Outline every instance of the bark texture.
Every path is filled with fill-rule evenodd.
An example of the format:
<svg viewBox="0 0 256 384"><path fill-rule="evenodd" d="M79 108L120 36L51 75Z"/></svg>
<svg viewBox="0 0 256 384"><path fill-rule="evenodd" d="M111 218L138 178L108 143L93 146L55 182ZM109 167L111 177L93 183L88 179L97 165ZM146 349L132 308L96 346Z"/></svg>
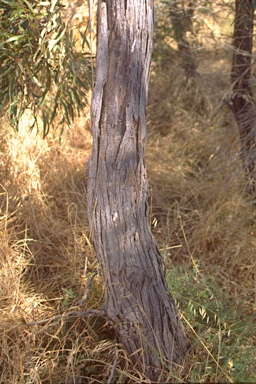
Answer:
<svg viewBox="0 0 256 384"><path fill-rule="evenodd" d="M139 370L145 373L151 381L161 381L161 372L167 372L171 365L181 363L186 350L186 341L176 306L168 290L163 271L162 260L150 230L148 206L147 207L148 188L145 164L146 122L146 108L150 62L151 58L153 27L153 0L100 0L98 7L98 36L96 74L96 82L93 94L91 111L93 138L93 149L89 164L88 187L88 212L93 235L93 241L99 263L100 262L105 283L105 310L121 341Z"/></svg>
<svg viewBox="0 0 256 384"><path fill-rule="evenodd" d="M234 25L233 46L234 50L233 57L233 62L231 78L233 89L233 94L232 99L234 112L238 126L241 144L241 156L248 180L248 190L255 191L255 151L256 147L255 134L256 127L255 123L256 119L256 111L253 99L251 84L251 58L253 42L254 0L236 0L235 18Z"/></svg>

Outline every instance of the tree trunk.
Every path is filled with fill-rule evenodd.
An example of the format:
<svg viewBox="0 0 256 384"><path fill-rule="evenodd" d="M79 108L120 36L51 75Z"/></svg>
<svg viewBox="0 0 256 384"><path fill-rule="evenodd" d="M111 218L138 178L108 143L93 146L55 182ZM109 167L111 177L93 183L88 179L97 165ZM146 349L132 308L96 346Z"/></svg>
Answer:
<svg viewBox="0 0 256 384"><path fill-rule="evenodd" d="M177 1L171 1L170 4L170 15L174 33L174 37L178 45L178 50L179 48L181 66L184 70L186 74L187 78L199 76L198 70L198 65L197 61L195 57L188 38L187 37L186 33L189 32L193 33L193 22L194 8L196 4L196 1L192 1L187 3L181 3Z"/></svg>
<svg viewBox="0 0 256 384"><path fill-rule="evenodd" d="M255 139L255 128L256 113L251 86L251 58L253 42L253 25L254 11L253 0L236 0L235 19L234 25L233 46L234 50L233 57L233 62L231 78L233 89L232 101L235 115L238 126L241 144L241 156L248 181L248 188L251 192L255 190L255 148L256 144Z"/></svg>
<svg viewBox="0 0 256 384"><path fill-rule="evenodd" d="M153 0L99 0L98 9L98 38L96 72L96 82L93 94L91 111L93 139L93 148L89 163L88 186L88 210L94 245L105 283L105 311L118 336L137 368L153 381L160 381L160 372L167 372L170 367L181 362L186 351L186 340L175 303L168 290L164 275L161 257L150 230L148 206L147 207L148 188L145 164L146 122L146 108L150 62L151 58L153 26Z"/></svg>

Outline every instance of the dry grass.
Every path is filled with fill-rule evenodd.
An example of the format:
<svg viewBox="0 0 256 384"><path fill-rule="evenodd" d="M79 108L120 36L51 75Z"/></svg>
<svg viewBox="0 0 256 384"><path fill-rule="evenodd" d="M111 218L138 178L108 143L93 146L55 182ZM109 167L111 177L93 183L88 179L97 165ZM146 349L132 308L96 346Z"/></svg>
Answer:
<svg viewBox="0 0 256 384"><path fill-rule="evenodd" d="M0 288L1 292L0 305L0 335L1 339L0 358L0 383L76 383L99 382L112 377L118 372L118 376L129 378L134 382L141 382L141 376L131 365L127 356L115 339L111 328L103 317L87 317L87 311L101 306L102 299L102 283L98 275L91 281L92 276L97 269L97 265L90 241L90 231L87 224L86 185L85 166L91 149L91 136L84 126L87 114L76 121L76 125L59 140L58 134L53 134L44 141L39 135L32 135L21 125L19 133L15 133L2 118L1 145L1 154L0 233L1 239L0 262ZM87 299L80 303L89 282L92 286Z"/></svg>
<svg viewBox="0 0 256 384"><path fill-rule="evenodd" d="M239 146L235 123L231 113L221 101L229 87L230 52L218 50L218 55L201 55L199 70L202 78L186 79L179 67L175 58L163 68L153 67L148 110L149 138L147 162L151 193L150 202L152 228L167 266L167 276L171 291L177 298L192 348L180 374L171 373L170 381L177 382L188 380L192 382L253 381L255 370L255 342L256 266L255 258L256 244L256 216L255 199L245 194L245 184L238 153ZM87 222L85 165L91 149L91 136L88 130L88 110L64 136L60 144L54 131L46 140L27 132L25 118L17 135L2 118L0 156L0 294L0 383L54 383L134 383L149 382L131 364L128 357L115 339L113 331L103 317L80 316L79 312L100 308L103 292L100 276L90 280L97 266L90 241L90 230ZM92 286L82 306L78 304L89 282Z"/></svg>
<svg viewBox="0 0 256 384"><path fill-rule="evenodd" d="M192 382L225 381L255 381L255 335L254 331L256 294L255 276L256 224L255 197L246 195L246 186L239 156L239 144L234 117L221 100L228 92L229 84L229 52L224 56L222 51L219 56L215 57L214 61L203 57L199 70L201 78L192 80L193 90L187 80L176 74L178 69L171 66L166 72L153 74L149 107L150 137L147 159L149 177L151 189L151 201L152 227L159 244L169 272L169 283L172 291L179 301L182 315L194 349L185 366L191 367L186 377ZM226 343L224 339L231 334L234 342L236 331L236 324L242 324L244 338L238 335L238 345ZM213 326L207 323L214 314ZM170 80L168 75L173 70L174 75ZM181 84L177 95L177 81Z"/></svg>
<svg viewBox="0 0 256 384"><path fill-rule="evenodd" d="M162 92L167 93L159 103L150 99L155 109L149 109L149 117L152 121L148 151L148 170L150 182L152 188L153 204L152 209L159 233L163 232L165 239L183 246L174 251L174 259L182 260L187 259L190 252L197 258L203 257L205 262L213 267L220 266L224 274L226 273L236 281L241 290L242 271L247 270L246 281L251 278L251 294L255 293L253 269L256 265L253 261L255 250L255 222L254 201L252 197L246 196L244 179L239 156L239 141L237 135L235 121L232 114L220 100L228 86L228 60L225 64L221 57L222 73L222 80L219 71L219 61L211 68L209 73L204 72L204 64L209 71L209 62L203 63L201 70L201 78L198 82L196 90L191 93L190 89L183 88L182 95L177 99L175 92L168 98L168 79L164 73L164 79L153 78L152 93L157 101L159 95L156 91L162 79L166 86L165 90L159 87ZM201 105L201 110L195 110L194 105L191 109L189 103L185 111L181 98L190 102L191 97L195 97L195 105ZM161 118L167 116L166 120Z"/></svg>

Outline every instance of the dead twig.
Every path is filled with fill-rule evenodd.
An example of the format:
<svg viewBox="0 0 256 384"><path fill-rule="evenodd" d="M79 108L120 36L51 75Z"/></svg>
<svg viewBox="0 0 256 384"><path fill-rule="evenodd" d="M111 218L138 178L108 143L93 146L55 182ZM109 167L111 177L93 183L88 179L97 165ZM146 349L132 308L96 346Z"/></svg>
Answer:
<svg viewBox="0 0 256 384"><path fill-rule="evenodd" d="M68 312L48 318L40 320L27 323L25 324L29 326L34 325L39 325L58 320L60 320L68 318L75 318L82 317L97 316L106 317L106 315L105 311L101 310L93 309L87 309L89 310L80 311L76 311Z"/></svg>
<svg viewBox="0 0 256 384"><path fill-rule="evenodd" d="M85 292L82 298L78 301L78 305L81 306L82 306L83 302L87 299L87 296L92 284L93 280L98 273L97 271L95 272L94 272L89 281L86 287Z"/></svg>

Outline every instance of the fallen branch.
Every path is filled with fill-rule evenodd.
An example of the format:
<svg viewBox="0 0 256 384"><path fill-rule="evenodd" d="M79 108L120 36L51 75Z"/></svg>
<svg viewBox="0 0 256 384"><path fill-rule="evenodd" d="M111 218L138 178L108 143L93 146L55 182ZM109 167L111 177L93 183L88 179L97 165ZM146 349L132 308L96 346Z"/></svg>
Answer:
<svg viewBox="0 0 256 384"><path fill-rule="evenodd" d="M107 315L106 314L103 310L91 309L87 309L89 310L80 311L76 311L68 312L48 318L40 320L27 323L25 324L29 326L34 325L39 325L58 320L60 320L68 318L75 318L82 317L99 316L104 317Z"/></svg>

